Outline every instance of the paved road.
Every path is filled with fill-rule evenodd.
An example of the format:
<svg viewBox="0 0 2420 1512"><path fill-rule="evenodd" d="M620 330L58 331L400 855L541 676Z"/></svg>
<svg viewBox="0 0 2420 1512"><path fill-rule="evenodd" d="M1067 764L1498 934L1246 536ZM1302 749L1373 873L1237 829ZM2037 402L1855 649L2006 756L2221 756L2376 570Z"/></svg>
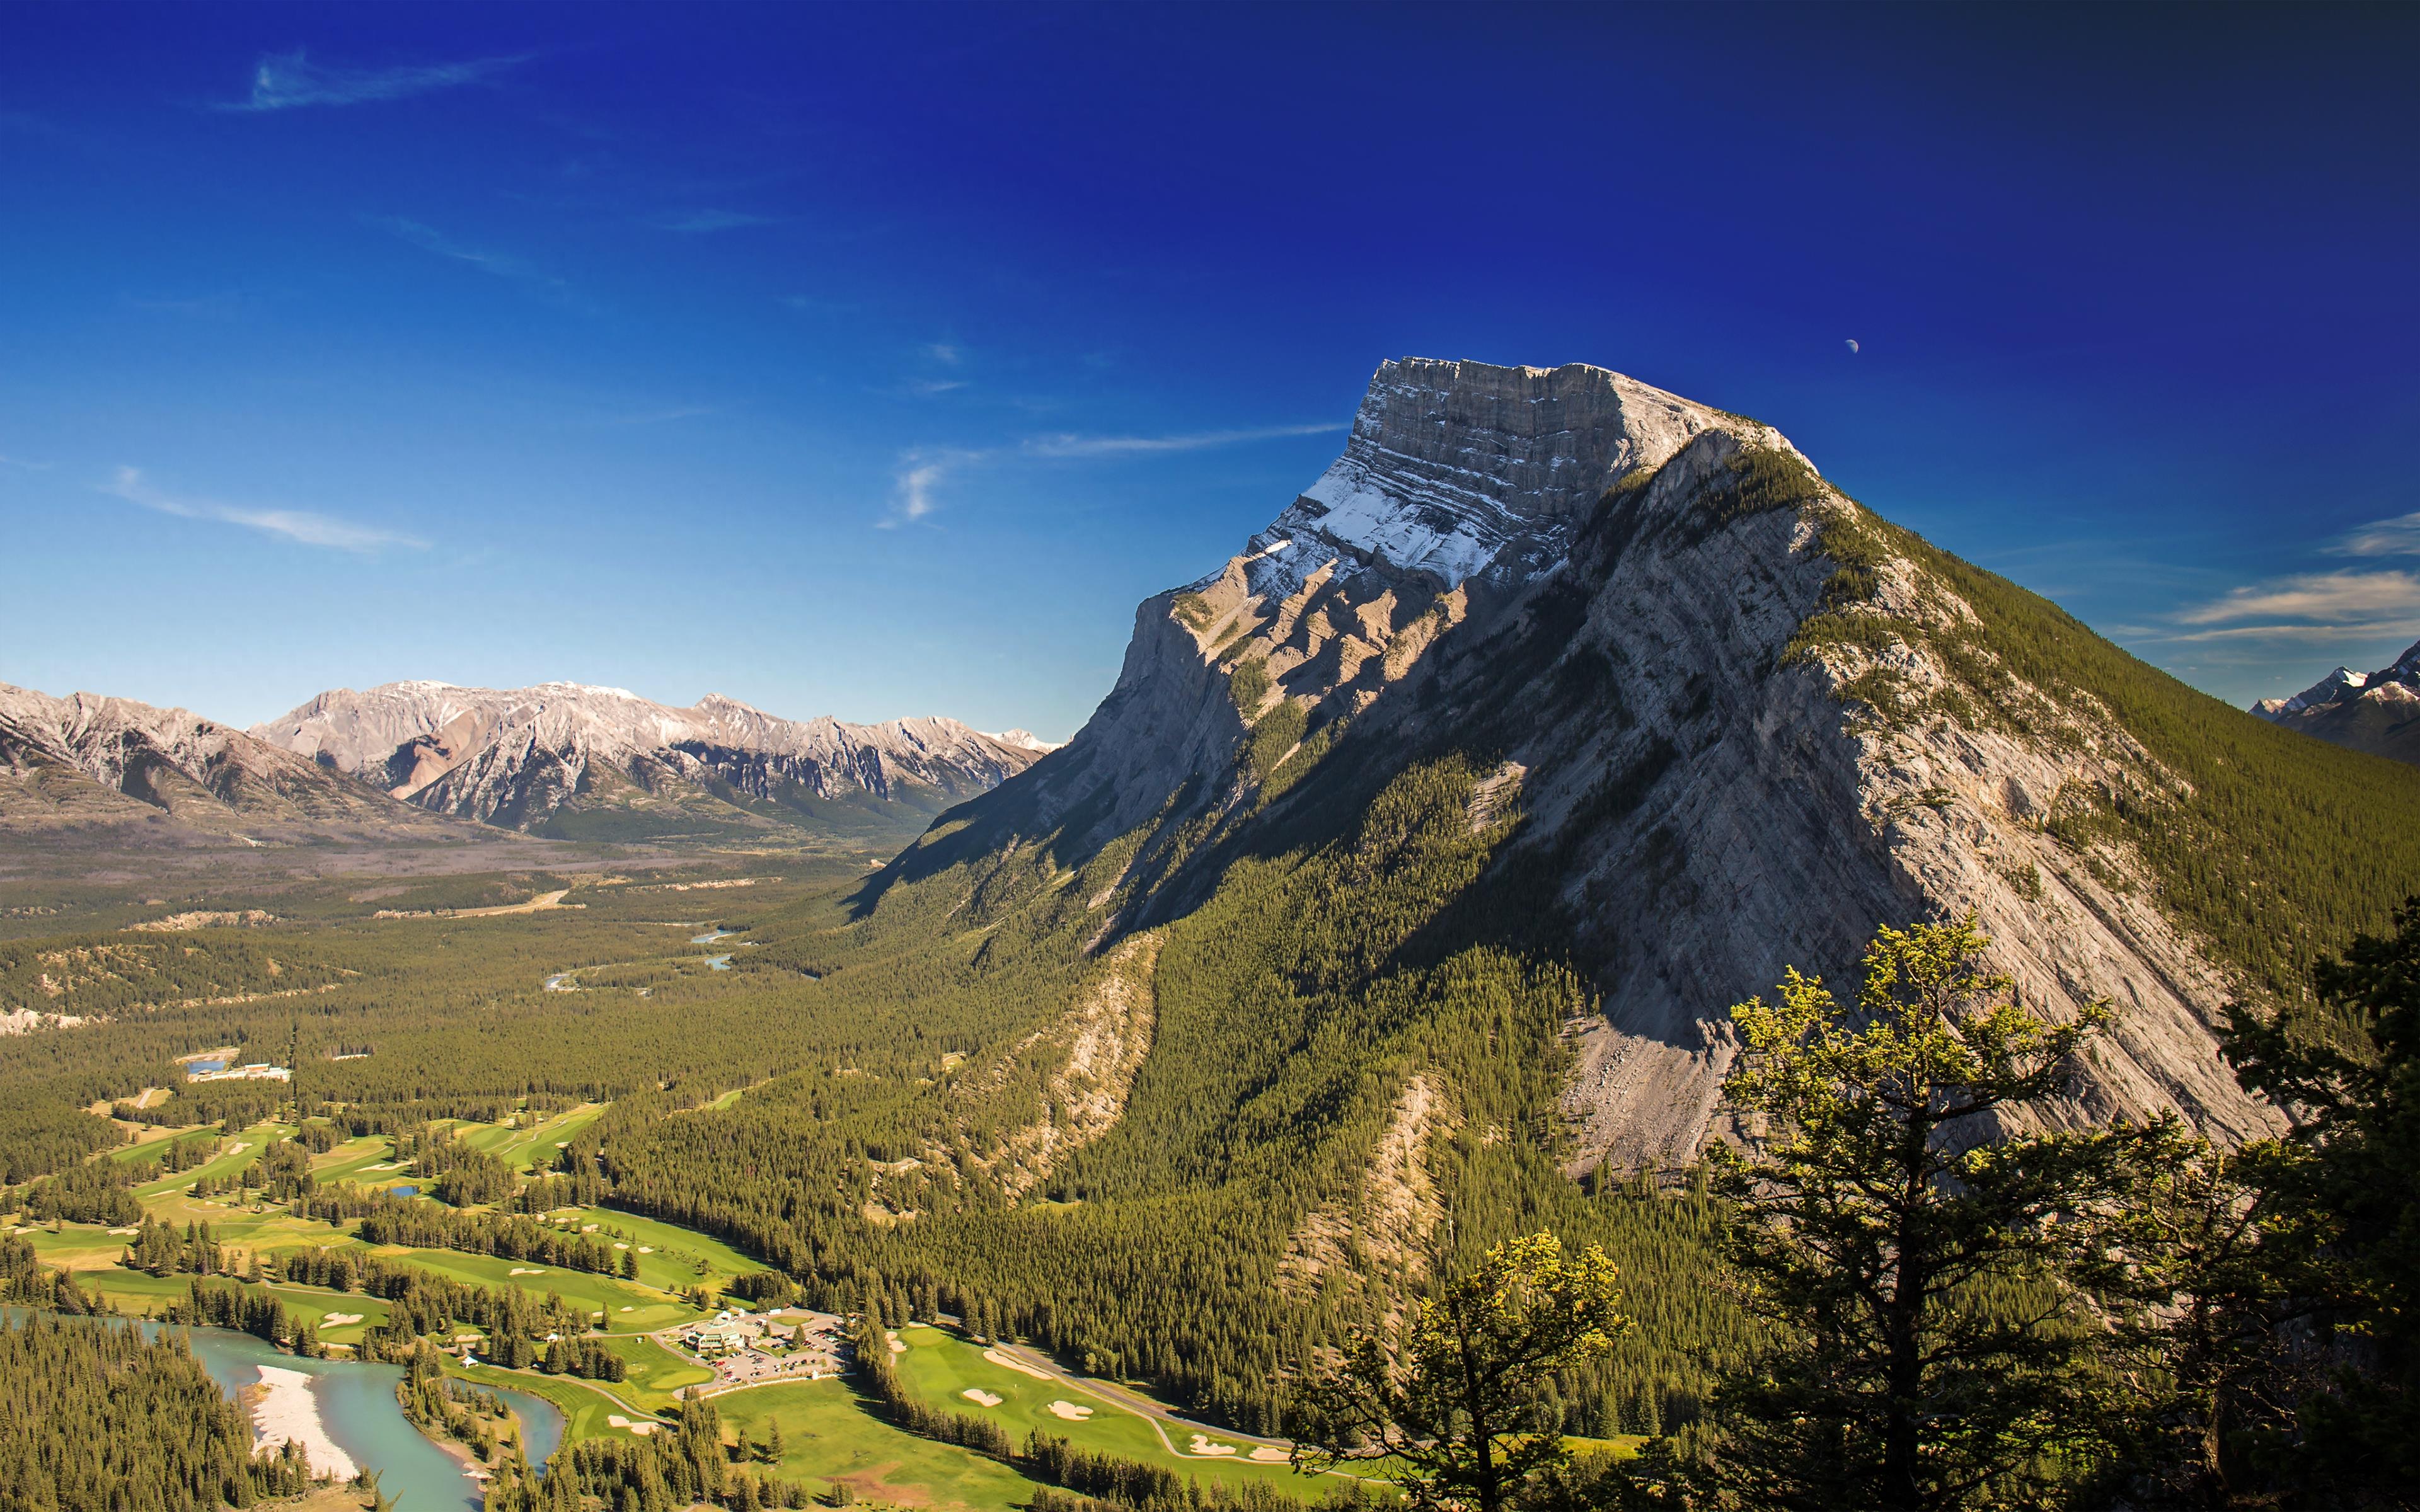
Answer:
<svg viewBox="0 0 2420 1512"><path fill-rule="evenodd" d="M638 1408L622 1399L602 1382L586 1378L572 1376L550 1376L536 1369L517 1369L481 1360L475 1363L481 1368L493 1370L503 1374L523 1376L535 1381L568 1381L596 1393L621 1409L635 1421L646 1421L669 1424L678 1420L667 1418L654 1411Z"/></svg>

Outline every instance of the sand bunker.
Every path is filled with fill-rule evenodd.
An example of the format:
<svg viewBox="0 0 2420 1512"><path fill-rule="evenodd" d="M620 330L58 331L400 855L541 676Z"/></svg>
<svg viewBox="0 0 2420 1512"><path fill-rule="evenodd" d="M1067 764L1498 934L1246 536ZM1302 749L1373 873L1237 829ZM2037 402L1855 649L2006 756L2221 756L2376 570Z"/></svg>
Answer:
<svg viewBox="0 0 2420 1512"><path fill-rule="evenodd" d="M985 1407L997 1407L1005 1398L976 1387L970 1387L961 1392L961 1396Z"/></svg>
<svg viewBox="0 0 2420 1512"><path fill-rule="evenodd" d="M363 1322L363 1315L337 1312L329 1314L322 1318L320 1326L324 1328L341 1327Z"/></svg>
<svg viewBox="0 0 2420 1512"><path fill-rule="evenodd" d="M633 1305L622 1305L619 1310L623 1313L628 1313L634 1310Z"/></svg>
<svg viewBox="0 0 2420 1512"><path fill-rule="evenodd" d="M607 1418L609 1426L613 1427L626 1428L630 1426L629 1419L625 1415L618 1413L610 1413Z"/></svg>
<svg viewBox="0 0 2420 1512"><path fill-rule="evenodd" d="M1056 1379L1047 1372L1016 1360L994 1349L985 1349L983 1357L988 1362L1024 1374L1033 1379L1048 1381Z"/></svg>
<svg viewBox="0 0 2420 1512"><path fill-rule="evenodd" d="M1092 1407L1075 1404L1063 1400L1054 1400L1047 1404L1047 1411L1064 1420L1078 1422L1085 1421L1093 1415L1094 1411Z"/></svg>
<svg viewBox="0 0 2420 1512"><path fill-rule="evenodd" d="M509 1269L508 1274L516 1276L526 1274L542 1274L547 1273L541 1268L516 1267Z"/></svg>
<svg viewBox="0 0 2420 1512"><path fill-rule="evenodd" d="M1214 1457L1236 1455L1238 1451L1235 1445L1216 1443L1198 1432L1190 1436L1189 1449L1193 1455Z"/></svg>
<svg viewBox="0 0 2420 1512"><path fill-rule="evenodd" d="M1290 1459L1290 1452L1285 1449L1263 1444L1251 1450L1249 1457L1251 1460L1266 1463L1284 1462Z"/></svg>
<svg viewBox="0 0 2420 1512"><path fill-rule="evenodd" d="M643 1255L655 1253L652 1246L640 1245L638 1249L638 1253Z"/></svg>
<svg viewBox="0 0 2420 1512"><path fill-rule="evenodd" d="M139 1227L114 1227L107 1230L112 1236L132 1236L139 1233Z"/></svg>
<svg viewBox="0 0 2420 1512"><path fill-rule="evenodd" d="M321 1418L310 1374L295 1370L265 1365L258 1367L264 1392L252 1409L257 1440L256 1451L273 1452L288 1441L299 1443L314 1475L350 1479L359 1473L359 1468L329 1435Z"/></svg>
<svg viewBox="0 0 2420 1512"><path fill-rule="evenodd" d="M613 1247L618 1250L627 1250L631 1246L626 1242L614 1242Z"/></svg>

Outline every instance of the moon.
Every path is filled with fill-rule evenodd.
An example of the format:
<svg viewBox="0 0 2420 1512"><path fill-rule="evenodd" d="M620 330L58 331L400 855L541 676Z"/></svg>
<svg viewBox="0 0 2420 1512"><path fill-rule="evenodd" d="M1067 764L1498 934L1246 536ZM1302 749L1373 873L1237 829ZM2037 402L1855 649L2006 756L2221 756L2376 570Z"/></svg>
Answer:
<svg viewBox="0 0 2420 1512"><path fill-rule="evenodd" d="M1857 353L1860 349L1859 343L1854 339L1848 339L1845 344L1849 351L1853 354Z"/></svg>

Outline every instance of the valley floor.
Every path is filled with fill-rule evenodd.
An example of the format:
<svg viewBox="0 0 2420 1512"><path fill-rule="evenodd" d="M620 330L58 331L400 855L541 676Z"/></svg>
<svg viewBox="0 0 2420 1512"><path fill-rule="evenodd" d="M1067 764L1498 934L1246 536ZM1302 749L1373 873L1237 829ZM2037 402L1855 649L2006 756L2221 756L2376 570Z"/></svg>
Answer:
<svg viewBox="0 0 2420 1512"><path fill-rule="evenodd" d="M313 1220L243 1192L196 1196L194 1185L241 1178L297 1126L267 1120L243 1129L206 1163L132 1187L146 1219L209 1232L228 1254L230 1273L302 1251L359 1250L443 1277L560 1299L597 1316L602 1345L624 1361L626 1378L614 1383L497 1366L466 1349L445 1363L446 1373L474 1385L516 1388L551 1401L565 1414L565 1443L658 1432L690 1392L710 1393L725 1425L745 1440L768 1441L778 1427L783 1453L763 1468L827 1492L845 1485L857 1498L909 1506L1001 1512L1030 1501L1034 1485L993 1458L902 1431L845 1376L845 1320L787 1309L769 1319L779 1347L749 1357L765 1365L759 1379L739 1381L680 1345L683 1331L749 1305L721 1294L736 1278L766 1269L722 1242L676 1225L601 1207L566 1208L545 1215L550 1226L603 1239L633 1258L629 1279L448 1250L365 1244L347 1224ZM1035 1350L1006 1341L973 1341L954 1327L916 1324L893 1332L900 1379L925 1406L995 1420L1017 1444L1037 1429L1095 1453L1166 1466L1209 1485L1256 1484L1293 1497L1316 1498L1319 1483L1290 1469L1285 1444L1192 1423L1133 1386L1079 1376ZM70 1272L90 1293L122 1315L151 1316L188 1293L194 1275L150 1273L123 1264L135 1227L28 1222L8 1224L44 1263ZM530 1180L605 1108L588 1105L494 1123L448 1120L443 1127L464 1143L510 1162ZM336 1353L351 1350L390 1317L380 1298L290 1283L246 1281L245 1292L274 1298ZM318 1185L393 1189L421 1182L386 1135L347 1139L309 1161ZM328 1512L360 1504L334 1491L294 1504L299 1512ZM802 1323L814 1330L814 1355L794 1350L786 1342ZM204 1132L200 1126L156 1131L147 1146ZM128 1146L101 1158L125 1160L145 1147Z"/></svg>

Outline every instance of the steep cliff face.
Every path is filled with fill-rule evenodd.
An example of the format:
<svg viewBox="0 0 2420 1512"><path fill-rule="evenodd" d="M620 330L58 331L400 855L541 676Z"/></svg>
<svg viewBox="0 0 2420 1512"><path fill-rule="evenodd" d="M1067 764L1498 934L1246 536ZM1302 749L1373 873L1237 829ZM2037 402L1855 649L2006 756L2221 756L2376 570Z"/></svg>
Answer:
<svg viewBox="0 0 2420 1512"><path fill-rule="evenodd" d="M370 780L420 808L521 829L676 832L684 827L784 824L884 832L912 830L947 804L983 792L1031 764L1037 752L948 719L908 719L858 727L831 718L787 721L719 695L677 710L618 689L558 683L514 690L466 688L425 681L328 692L253 732L285 750Z"/></svg>
<svg viewBox="0 0 2420 1512"><path fill-rule="evenodd" d="M1381 364L1356 416L1344 455L1218 572L1141 604L1118 682L1084 730L1019 788L1016 821L1032 830L1074 821L1078 840L1098 844L1174 806L1180 813L1216 803L1247 724L1227 691L1234 668L1257 659L1287 699L1327 719L1357 713L1406 671L1438 635L1466 616L1472 596L1508 594L1559 562L1575 523L1619 476L1661 464L1694 436L1723 424L1763 429L1604 369L1575 363L1551 370L1408 358Z"/></svg>
<svg viewBox="0 0 2420 1512"><path fill-rule="evenodd" d="M1122 871L1094 899L1098 945L1183 918L1216 893L1235 861L1324 843L1397 772L1447 758L1486 773L1472 823L1518 818L1471 901L1507 942L1581 967L1592 995L1570 1026L1565 1149L1572 1167L1688 1157L1719 1126L1718 1088L1735 1052L1726 1011L1795 966L1848 981L1876 925L1974 914L2024 1000L2057 1017L2103 997L2122 1011L2057 1122L2175 1112L2215 1137L2239 1140L2277 1126L2219 1059L2215 1028L2229 999L2273 987L2285 970L2247 939L2311 936L2387 906L2262 881L2262 871L2334 865L2245 787L2248 772L2294 771L2276 734L2144 667L2036 597L1943 555L1838 494L1777 431L1596 368L1529 369L1406 360L1378 369L1344 455L1219 571L1144 604L1117 685L1078 736L1023 778L954 813L887 873L887 886L1042 850L1063 873L1110 851Z"/></svg>
<svg viewBox="0 0 2420 1512"><path fill-rule="evenodd" d="M62 699L0 684L0 824L17 827L119 824L165 818L202 830L333 827L352 832L437 828L438 822L348 778L181 709L162 709L127 700L80 693Z"/></svg>

